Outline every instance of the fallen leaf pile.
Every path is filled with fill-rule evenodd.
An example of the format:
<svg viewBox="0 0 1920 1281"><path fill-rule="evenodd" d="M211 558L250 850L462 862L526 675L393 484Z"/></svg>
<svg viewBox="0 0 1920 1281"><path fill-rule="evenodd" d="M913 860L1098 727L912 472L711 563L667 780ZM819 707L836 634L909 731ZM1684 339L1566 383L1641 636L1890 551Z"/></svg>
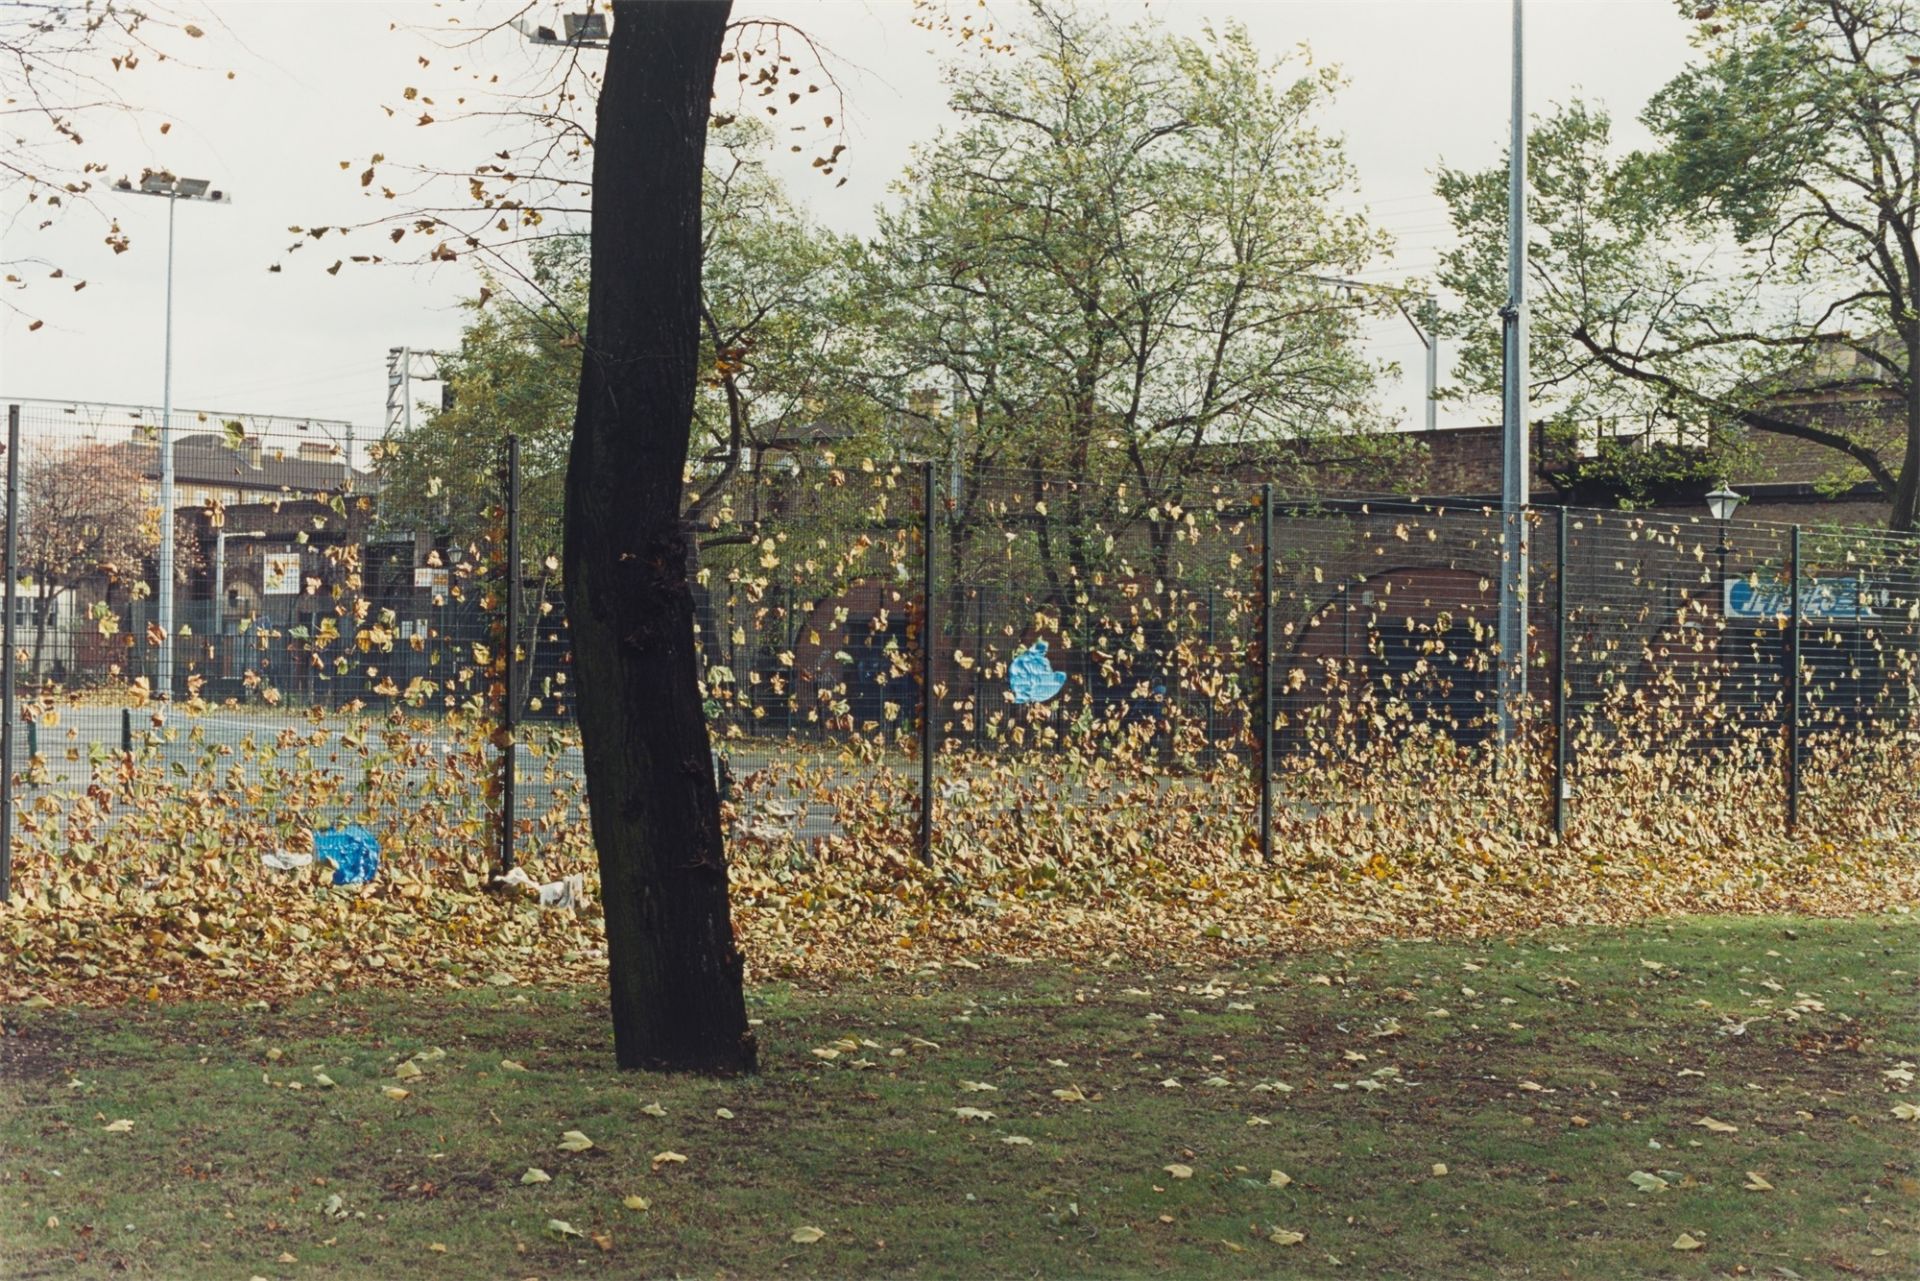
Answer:
<svg viewBox="0 0 1920 1281"><path fill-rule="evenodd" d="M1516 804L1511 783L1449 736L1405 722L1406 710L1369 685L1355 710L1302 729L1317 750L1288 757L1276 786L1274 864L1258 856L1256 780L1243 755L1203 747L1191 709L1166 741L1113 718L1067 719L1063 710L996 708L991 734L962 716L943 727L932 865L914 858L918 775L887 750L898 725L847 734L839 748L797 747L742 776L726 809L735 921L753 977L851 976L989 954L1072 960L1106 951L1173 960L1216 960L1395 935L1454 938L1564 923L1615 924L1678 913L1858 913L1920 899L1920 799L1909 778L1912 745L1901 728L1810 740L1801 834L1783 831L1777 770L1719 768L1719 757L1674 750L1639 754L1621 745L1657 740L1683 688L1607 709L1609 738L1590 717L1576 728L1607 761L1583 772L1567 839L1553 839L1544 805ZM14 902L0 911L0 998L105 1003L381 985L577 984L604 976L606 949L583 781L564 768L569 740L558 730L528 731L523 771L544 790L523 811L530 883L582 878L585 906L542 907L536 894L492 886L494 765L484 716L428 715L408 703L264 715L256 732L213 731L213 705L148 706L134 753L62 746L58 699L34 701L41 738L17 819ZM381 843L382 868L369 885L333 886L327 864L274 870L262 855L306 847L311 829L348 802ZM1103 623L1130 635L1178 601L1140 592ZM1190 684L1221 656L1194 651ZM396 1100L421 1065L397 1070ZM860 1046L815 1050L860 1059ZM1386 1088L1363 1074L1354 1089Z"/></svg>

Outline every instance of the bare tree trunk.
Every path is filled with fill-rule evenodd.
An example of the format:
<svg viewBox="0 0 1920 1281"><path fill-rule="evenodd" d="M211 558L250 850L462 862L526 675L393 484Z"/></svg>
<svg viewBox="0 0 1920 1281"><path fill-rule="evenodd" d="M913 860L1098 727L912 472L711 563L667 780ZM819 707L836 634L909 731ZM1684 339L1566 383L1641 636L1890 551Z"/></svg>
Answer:
<svg viewBox="0 0 1920 1281"><path fill-rule="evenodd" d="M757 1047L745 1021L741 958L733 935L718 801L697 682L693 605L687 575L682 485L700 360L701 183L711 92L731 0L619 1L615 17L595 140L591 291L580 393L567 479L564 578L580 692L578 709L606 918L616 1059L621 1067L736 1073L754 1069Z"/></svg>

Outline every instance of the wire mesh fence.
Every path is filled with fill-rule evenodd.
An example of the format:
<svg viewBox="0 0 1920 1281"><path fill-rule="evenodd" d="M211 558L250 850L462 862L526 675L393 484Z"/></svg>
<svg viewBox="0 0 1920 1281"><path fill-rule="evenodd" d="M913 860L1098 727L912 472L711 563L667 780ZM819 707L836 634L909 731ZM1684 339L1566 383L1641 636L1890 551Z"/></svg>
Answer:
<svg viewBox="0 0 1920 1281"><path fill-rule="evenodd" d="M1114 862L1163 865L1193 894L1216 864L1362 875L1422 862L1476 860L1489 841L1575 841L1607 858L1658 845L1911 841L1920 824L1913 769L1920 740L1920 540L1884 532L1614 511L1532 509L1525 694L1502 727L1498 625L1506 539L1500 511L1470 503L1273 492L1249 477L1067 476L1037 468L968 468L821 456L798 463L761 459L696 508L688 548L702 683L739 874L799 885L837 860L882 885L916 855L940 869L993 869L995 893L1099 892ZM146 881L311 848L314 833L351 823L372 831L398 876L480 883L516 861L551 879L594 867L565 602L554 549L519 544L516 490L503 460L479 519L435 527L432 486L401 499L374 448L356 446L342 425L176 414L172 504L162 499L161 432L149 413L24 406L13 464L11 843L16 876L56 894L84 893L105 869Z"/></svg>

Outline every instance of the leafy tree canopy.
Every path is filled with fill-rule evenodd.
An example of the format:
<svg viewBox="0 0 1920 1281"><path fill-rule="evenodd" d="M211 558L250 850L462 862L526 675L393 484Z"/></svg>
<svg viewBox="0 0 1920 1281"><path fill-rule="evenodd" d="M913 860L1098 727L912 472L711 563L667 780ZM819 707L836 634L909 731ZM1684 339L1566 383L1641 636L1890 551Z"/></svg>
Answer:
<svg viewBox="0 0 1920 1281"><path fill-rule="evenodd" d="M1835 477L1871 480L1887 499L1893 528L1914 528L1920 472L1920 320L1914 308L1920 277L1920 21L1910 0L1744 0L1685 8L1697 23L1698 61L1657 93L1641 115L1657 145L1621 155L1605 110L1576 100L1539 120L1528 141L1532 237L1528 253L1536 405L1542 418L1571 437L1627 434L1716 450L1725 458L1759 446L1758 433L1831 458ZM1439 183L1461 241L1444 259L1439 280L1464 300L1453 326L1465 340L1461 379L1470 394L1492 394L1500 383L1496 311L1505 298L1505 165L1480 172L1442 168Z"/></svg>

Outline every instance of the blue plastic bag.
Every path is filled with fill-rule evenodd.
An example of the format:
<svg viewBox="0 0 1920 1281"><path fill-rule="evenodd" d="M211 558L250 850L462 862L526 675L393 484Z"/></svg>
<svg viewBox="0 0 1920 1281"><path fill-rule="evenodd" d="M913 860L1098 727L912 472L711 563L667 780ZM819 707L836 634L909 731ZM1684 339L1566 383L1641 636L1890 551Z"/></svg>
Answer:
<svg viewBox="0 0 1920 1281"><path fill-rule="evenodd" d="M363 884L373 880L380 867L380 852L377 840L365 827L348 826L329 831L313 833L315 859L333 864L335 869L332 884L337 885Z"/></svg>
<svg viewBox="0 0 1920 1281"><path fill-rule="evenodd" d="M1008 682L1014 701L1021 704L1041 703L1049 700L1060 692L1066 681L1066 675L1052 669L1046 657L1048 647L1044 640L1036 640L1030 647L1009 663Z"/></svg>

